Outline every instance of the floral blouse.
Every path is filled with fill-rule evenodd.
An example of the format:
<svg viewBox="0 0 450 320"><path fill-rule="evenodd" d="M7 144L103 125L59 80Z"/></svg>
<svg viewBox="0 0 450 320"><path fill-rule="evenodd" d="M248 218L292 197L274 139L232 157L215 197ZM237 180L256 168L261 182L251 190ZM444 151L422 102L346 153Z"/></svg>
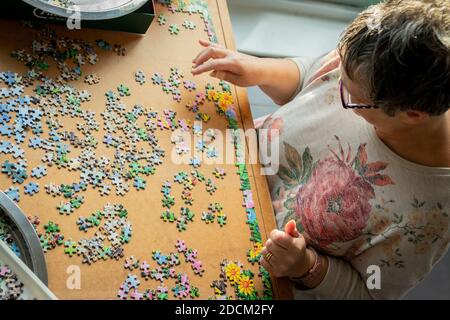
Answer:
<svg viewBox="0 0 450 320"><path fill-rule="evenodd" d="M329 257L329 269L322 283L317 287L305 292L318 298L329 299L399 299L423 279L446 252L450 244L449 216L450 212L450 168L434 168L416 164L402 158L389 149L377 136L373 126L350 110L344 109L341 104L338 81L340 60L335 50L316 60L294 59L302 75L302 80L293 99L264 120L262 128L279 130L268 134L262 138L271 141L277 134L280 141L280 166L277 174L267 176L278 226L281 230L287 221L295 219L299 230L312 246ZM367 282L373 281L373 265L379 270L379 285L368 286Z"/></svg>

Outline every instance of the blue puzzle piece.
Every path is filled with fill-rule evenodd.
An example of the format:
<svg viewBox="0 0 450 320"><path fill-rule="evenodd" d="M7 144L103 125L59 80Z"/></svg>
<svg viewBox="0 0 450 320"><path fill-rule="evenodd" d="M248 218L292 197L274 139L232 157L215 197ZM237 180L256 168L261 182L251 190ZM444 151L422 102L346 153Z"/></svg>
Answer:
<svg viewBox="0 0 450 320"><path fill-rule="evenodd" d="M201 161L196 157L192 158L191 158L189 162L189 164L194 168L196 168L200 167L201 163Z"/></svg>
<svg viewBox="0 0 450 320"><path fill-rule="evenodd" d="M9 150L11 151L8 151L12 154L15 159L21 157L19 158L23 158L24 154L24 150L17 145L12 144Z"/></svg>
<svg viewBox="0 0 450 320"><path fill-rule="evenodd" d="M11 129L11 126L4 124L0 126L0 133L2 136L6 136L10 137L12 134L13 133Z"/></svg>
<svg viewBox="0 0 450 320"><path fill-rule="evenodd" d="M29 142L28 146L34 149L38 148L42 146L42 139L38 137L31 137L29 138Z"/></svg>
<svg viewBox="0 0 450 320"><path fill-rule="evenodd" d="M16 202L19 202L20 198L19 188L17 187L11 187L4 191L4 192L9 198Z"/></svg>
<svg viewBox="0 0 450 320"><path fill-rule="evenodd" d="M22 133L18 131L15 132L15 136L14 138L17 143L22 143L25 139L25 134Z"/></svg>
<svg viewBox="0 0 450 320"><path fill-rule="evenodd" d="M9 141L5 141L4 140L0 141L0 152L6 154L10 152L11 144Z"/></svg>
<svg viewBox="0 0 450 320"><path fill-rule="evenodd" d="M21 170L16 168L15 172L13 172L12 177L13 182L21 184L22 183L23 183L28 176L25 170Z"/></svg>
<svg viewBox="0 0 450 320"><path fill-rule="evenodd" d="M24 186L24 193L29 195L31 196L39 192L39 184L34 182L30 182Z"/></svg>
<svg viewBox="0 0 450 320"><path fill-rule="evenodd" d="M7 84L10 86L14 85L16 83L17 75L17 74L10 71L6 71L8 72L3 72L2 80Z"/></svg>
<svg viewBox="0 0 450 320"><path fill-rule="evenodd" d="M25 95L26 96L19 96L18 99L18 103L23 106L23 105L27 105L29 106L31 102L31 100L29 96Z"/></svg>
<svg viewBox="0 0 450 320"><path fill-rule="evenodd" d="M38 166L38 167L33 168L31 172L31 176L34 177L38 179L46 175L47 174L47 170L46 167L42 166Z"/></svg>
<svg viewBox="0 0 450 320"><path fill-rule="evenodd" d="M8 123L11 119L11 116L9 114L5 113L1 113L0 124Z"/></svg>

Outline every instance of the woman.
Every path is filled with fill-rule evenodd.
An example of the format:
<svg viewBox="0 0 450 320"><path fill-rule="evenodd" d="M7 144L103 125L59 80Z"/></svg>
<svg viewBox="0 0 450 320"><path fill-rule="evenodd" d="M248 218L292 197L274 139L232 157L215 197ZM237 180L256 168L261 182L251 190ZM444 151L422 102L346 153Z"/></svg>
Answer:
<svg viewBox="0 0 450 320"><path fill-rule="evenodd" d="M400 298L423 279L450 247L449 217L450 211L450 57L450 4L447 0L405 1L384 1L363 11L343 34L337 50L317 59L263 59L234 52L200 40L205 49L194 59L193 75L211 71L213 76L240 86L257 85L278 104L283 106L263 122L262 128L273 129L267 139L278 133L280 140L280 168L277 175L267 176L279 230L273 230L263 249L261 264L276 277L289 276L295 284L297 294L305 294L324 299L385 299Z"/></svg>

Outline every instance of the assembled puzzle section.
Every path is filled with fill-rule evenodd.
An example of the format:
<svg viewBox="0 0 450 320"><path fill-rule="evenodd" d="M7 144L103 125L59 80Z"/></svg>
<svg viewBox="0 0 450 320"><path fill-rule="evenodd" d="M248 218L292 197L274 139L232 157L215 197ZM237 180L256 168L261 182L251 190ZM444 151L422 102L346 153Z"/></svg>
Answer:
<svg viewBox="0 0 450 320"><path fill-rule="evenodd" d="M200 49L196 39L207 37L212 42L223 41L220 26L216 2L194 1L159 1L156 6L158 20L143 39L123 34L85 30L70 32L61 28L1 21L2 28L13 27L18 30L13 40L9 34L0 36L2 48L0 63L0 152L2 156L0 187L21 206L36 229L47 258L50 288L61 298L178 299L269 299L273 297L270 275L258 264L263 241L260 228L261 216L255 205L251 176L245 163L245 149L239 107L229 84L205 75L194 78L190 73L191 62ZM68 271L74 265L80 268L82 290L72 290L66 286ZM225 163L226 150L222 138L230 128L232 163Z"/></svg>

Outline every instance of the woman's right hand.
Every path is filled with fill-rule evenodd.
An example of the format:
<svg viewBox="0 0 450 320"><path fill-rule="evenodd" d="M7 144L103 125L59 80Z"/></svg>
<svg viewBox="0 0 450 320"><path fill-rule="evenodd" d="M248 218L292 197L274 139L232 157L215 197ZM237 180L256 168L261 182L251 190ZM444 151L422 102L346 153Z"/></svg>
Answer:
<svg viewBox="0 0 450 320"><path fill-rule="evenodd" d="M290 59L259 58L221 47L217 44L202 40L198 41L204 48L193 61L192 75L198 75L207 72L211 72L210 75L238 86L244 87L253 86L258 86L277 104L281 105L286 103L291 100L298 87L300 79L300 72L294 61Z"/></svg>
<svg viewBox="0 0 450 320"><path fill-rule="evenodd" d="M264 59L245 54L232 50L224 48L216 44L203 40L199 40L199 42L204 48L193 61L192 75L198 75L207 72L211 72L210 75L238 86L245 87L259 85L264 85L264 79L263 75L264 71Z"/></svg>

